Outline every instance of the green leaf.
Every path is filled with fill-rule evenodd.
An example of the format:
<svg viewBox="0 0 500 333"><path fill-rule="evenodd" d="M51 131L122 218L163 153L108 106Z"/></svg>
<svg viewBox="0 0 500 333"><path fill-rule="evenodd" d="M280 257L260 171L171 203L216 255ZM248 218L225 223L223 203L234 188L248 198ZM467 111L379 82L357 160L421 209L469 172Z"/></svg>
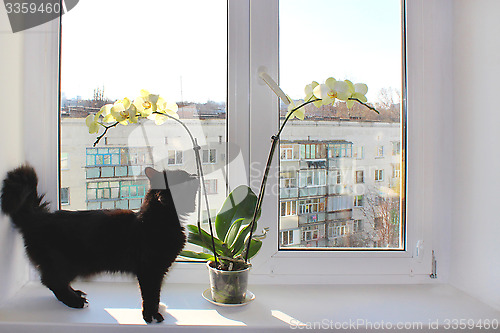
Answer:
<svg viewBox="0 0 500 333"><path fill-rule="evenodd" d="M233 222L228 231L226 235L224 242L231 248L233 243L239 232L243 221L246 219L242 218Z"/></svg>
<svg viewBox="0 0 500 333"><path fill-rule="evenodd" d="M246 185L241 185L233 190L226 199L218 213L215 220L215 228L219 239L225 239L230 228L236 220L243 218L242 225L247 224L251 221L257 200L257 197L253 191Z"/></svg>
<svg viewBox="0 0 500 333"><path fill-rule="evenodd" d="M241 229L241 230L231 247L232 249L233 256L235 256L239 254L244 250L245 240L250 231L250 224L248 224L248 225ZM256 230L257 226L256 222L254 226L254 231Z"/></svg>
<svg viewBox="0 0 500 333"><path fill-rule="evenodd" d="M203 247L213 252L212 244L211 235L202 229L201 230L201 236L197 226L193 225L188 225L187 227L190 232L189 232L187 241L192 244L198 245ZM214 235L214 240L215 248L216 252L222 255L226 256L230 256L231 252L228 248L227 244L224 243L216 237Z"/></svg>
<svg viewBox="0 0 500 333"><path fill-rule="evenodd" d="M189 258L197 259L207 261L215 261L214 256L210 255L212 254L194 252L194 251L183 250L182 252L181 250L180 256L184 257Z"/></svg>
<svg viewBox="0 0 500 333"><path fill-rule="evenodd" d="M256 255L260 249L262 245L262 241L260 240L258 240L252 239L250 245L248 259L249 259Z"/></svg>

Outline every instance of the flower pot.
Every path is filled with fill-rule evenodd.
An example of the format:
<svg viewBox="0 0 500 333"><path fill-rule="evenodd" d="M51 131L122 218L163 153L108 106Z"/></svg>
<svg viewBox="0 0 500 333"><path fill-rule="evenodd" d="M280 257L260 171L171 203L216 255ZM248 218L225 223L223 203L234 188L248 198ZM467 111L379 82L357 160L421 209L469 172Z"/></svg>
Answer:
<svg viewBox="0 0 500 333"><path fill-rule="evenodd" d="M244 270L232 271L225 271L212 267L213 262L207 262L207 265L209 272L212 300L218 303L229 304L241 304L245 302L250 266Z"/></svg>

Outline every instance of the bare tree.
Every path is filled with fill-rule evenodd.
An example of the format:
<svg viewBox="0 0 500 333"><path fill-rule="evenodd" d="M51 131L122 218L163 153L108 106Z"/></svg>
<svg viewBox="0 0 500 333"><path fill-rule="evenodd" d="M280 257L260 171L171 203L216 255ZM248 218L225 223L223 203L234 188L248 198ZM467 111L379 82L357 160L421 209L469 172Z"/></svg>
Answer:
<svg viewBox="0 0 500 333"><path fill-rule="evenodd" d="M376 247L399 247L400 245L401 224L400 217L400 201L398 194L392 190L386 191L389 193L383 193L377 189L371 189L363 196L363 207L361 209L366 221L371 225L371 230L366 232L371 234L372 238L376 243Z"/></svg>

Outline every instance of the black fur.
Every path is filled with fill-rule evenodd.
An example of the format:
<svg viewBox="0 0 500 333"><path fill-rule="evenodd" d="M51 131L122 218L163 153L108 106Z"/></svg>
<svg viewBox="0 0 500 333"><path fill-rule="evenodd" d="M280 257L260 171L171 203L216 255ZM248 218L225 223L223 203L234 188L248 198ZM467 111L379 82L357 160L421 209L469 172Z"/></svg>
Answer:
<svg viewBox="0 0 500 333"><path fill-rule="evenodd" d="M87 305L86 293L72 289L70 283L77 277L84 277L103 272L116 272L131 273L137 276L142 294L144 320L149 323L154 319L159 322L164 319L158 311L161 287L164 276L184 246L186 240L183 226L178 218L194 211L198 182L196 177L180 170L159 172L150 168L145 169L151 186L138 213L128 210L64 211L49 212L47 205L37 193L37 175L31 166L22 166L8 173L3 183L1 208L3 212L11 216L12 221L22 234L28 256L40 272L42 283L50 289L61 302L72 308L83 308Z"/></svg>

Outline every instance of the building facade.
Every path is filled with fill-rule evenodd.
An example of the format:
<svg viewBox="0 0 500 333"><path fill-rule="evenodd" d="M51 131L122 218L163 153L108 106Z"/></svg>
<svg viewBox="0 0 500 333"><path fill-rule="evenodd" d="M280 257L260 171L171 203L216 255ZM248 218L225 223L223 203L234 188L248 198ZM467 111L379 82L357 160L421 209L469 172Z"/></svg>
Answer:
<svg viewBox="0 0 500 333"><path fill-rule="evenodd" d="M401 131L398 123L310 120L304 121L290 121L282 134L279 155L280 164L279 179L279 224L280 248L325 247L398 247L401 243L400 223ZM94 147L95 135L90 135L83 118L62 118L61 123L61 209L77 210L88 209L138 209L148 188L148 182L143 170L148 166L158 169L183 169L191 173L196 171L191 141L183 128L175 122L167 122L160 127L149 121L144 121L137 125L119 126L112 130ZM224 119L182 119L199 141L210 207L210 213L213 217L226 198L226 124ZM195 213L188 223L195 223Z"/></svg>

